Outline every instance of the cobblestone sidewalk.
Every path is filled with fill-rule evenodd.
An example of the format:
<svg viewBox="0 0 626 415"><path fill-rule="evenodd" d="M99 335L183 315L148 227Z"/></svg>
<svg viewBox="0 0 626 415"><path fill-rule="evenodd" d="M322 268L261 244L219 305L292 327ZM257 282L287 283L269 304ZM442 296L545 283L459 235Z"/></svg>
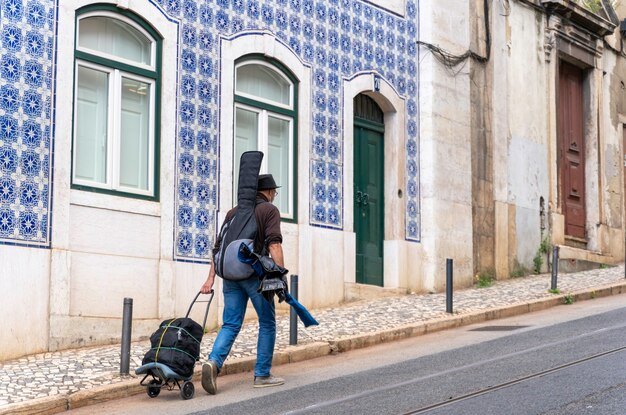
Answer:
<svg viewBox="0 0 626 415"><path fill-rule="evenodd" d="M0 363L0 413L11 404L33 400L40 398L67 395L105 385L109 385L128 380L119 376L120 345L103 346L34 355ZM445 313L445 294L414 294L352 303L337 307L312 311L320 325L306 329L299 323L298 344L304 345L316 342L330 342L347 336L364 335L387 329L452 317ZM490 310L554 297L548 291L550 284L550 275L539 275L496 282L489 288L459 290L454 293L454 311L458 316L484 310ZM599 289L611 284L626 283L623 266L559 275L559 288L562 294L579 291ZM246 357L255 356L257 323L245 324L227 362ZM284 351L289 348L289 325L288 316L279 316L277 323L276 352ZM149 348L149 342L134 342L131 347L131 373L140 365L142 357ZM204 335L200 365L205 359L213 343L215 332Z"/></svg>

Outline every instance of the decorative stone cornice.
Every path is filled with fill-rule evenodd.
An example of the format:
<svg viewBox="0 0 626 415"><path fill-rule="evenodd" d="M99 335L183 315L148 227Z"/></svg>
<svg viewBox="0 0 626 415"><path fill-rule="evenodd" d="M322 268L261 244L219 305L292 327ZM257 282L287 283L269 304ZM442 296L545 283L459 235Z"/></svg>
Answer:
<svg viewBox="0 0 626 415"><path fill-rule="evenodd" d="M574 24L583 28L590 32L597 37L603 37L614 32L616 25L597 14L588 10L571 0L541 0L541 4L549 13L558 15Z"/></svg>

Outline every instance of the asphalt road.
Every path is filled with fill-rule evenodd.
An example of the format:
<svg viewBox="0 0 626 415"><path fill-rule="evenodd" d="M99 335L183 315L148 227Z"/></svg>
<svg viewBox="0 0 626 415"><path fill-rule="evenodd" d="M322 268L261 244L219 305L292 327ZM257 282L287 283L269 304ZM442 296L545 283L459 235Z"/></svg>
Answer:
<svg viewBox="0 0 626 415"><path fill-rule="evenodd" d="M626 296L617 296L552 309L527 315L470 326L371 348L275 368L275 374L285 377L289 383L283 387L259 390L251 389L251 373L219 378L217 396L207 396L198 383L196 398L183 402L177 393L164 391L155 400L143 395L71 412L76 413L140 414L144 413L203 414L394 414L416 413L437 414L604 414L626 414Z"/></svg>

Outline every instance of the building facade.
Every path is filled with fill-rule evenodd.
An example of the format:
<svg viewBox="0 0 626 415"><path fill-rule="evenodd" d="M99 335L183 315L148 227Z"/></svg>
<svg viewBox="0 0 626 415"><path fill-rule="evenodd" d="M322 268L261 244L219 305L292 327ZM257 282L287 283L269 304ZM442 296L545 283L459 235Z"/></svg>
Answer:
<svg viewBox="0 0 626 415"><path fill-rule="evenodd" d="M238 159L243 150L260 149L265 155L262 171L272 173L281 186L276 203L282 213L286 267L300 278L300 299L310 308L330 306L350 299L394 293L440 291L445 287L445 258L455 259L455 286L468 287L479 272L505 278L530 267L542 240L561 246L564 257L611 263L623 260L622 73L621 38L610 5L594 13L569 2L553 0L472 1L460 8L457 1L383 0L119 0L113 1L5 0L0 8L0 299L9 313L0 326L12 339L0 351L0 359L49 350L111 342L119 339L123 298L134 298L134 337L147 336L162 318L183 314L208 273L211 247L224 215L236 202ZM218 298L209 318L211 328L218 326L222 300ZM577 139L563 136L573 125L580 129Z"/></svg>

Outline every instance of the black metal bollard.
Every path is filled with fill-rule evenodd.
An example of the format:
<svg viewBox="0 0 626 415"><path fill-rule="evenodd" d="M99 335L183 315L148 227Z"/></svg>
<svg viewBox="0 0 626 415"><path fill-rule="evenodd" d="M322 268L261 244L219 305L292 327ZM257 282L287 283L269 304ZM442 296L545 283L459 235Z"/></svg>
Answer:
<svg viewBox="0 0 626 415"><path fill-rule="evenodd" d="M447 257L446 262L446 313L453 313L453 260Z"/></svg>
<svg viewBox="0 0 626 415"><path fill-rule="evenodd" d="M556 290L557 288L558 267L559 255L559 247L557 246L553 246L552 259L551 285L551 290Z"/></svg>
<svg viewBox="0 0 626 415"><path fill-rule="evenodd" d="M132 326L132 318L133 298L124 298L123 317L122 325L121 350L120 375L129 375L130 353L130 346Z"/></svg>
<svg viewBox="0 0 626 415"><path fill-rule="evenodd" d="M290 309L290 315L289 338L289 345L297 345L297 324L298 318L296 313L292 306ZM291 296L296 300L298 300L298 275L290 275L290 283L291 287L290 292Z"/></svg>

